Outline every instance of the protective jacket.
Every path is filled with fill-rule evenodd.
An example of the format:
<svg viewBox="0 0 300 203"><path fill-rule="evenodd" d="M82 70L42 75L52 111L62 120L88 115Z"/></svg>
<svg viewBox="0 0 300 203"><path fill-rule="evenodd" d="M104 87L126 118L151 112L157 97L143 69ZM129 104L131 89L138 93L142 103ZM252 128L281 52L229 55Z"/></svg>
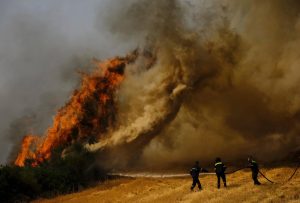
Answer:
<svg viewBox="0 0 300 203"><path fill-rule="evenodd" d="M195 166L191 168L190 173L190 175L194 178L198 178L200 173L202 169L197 165L195 165Z"/></svg>
<svg viewBox="0 0 300 203"><path fill-rule="evenodd" d="M225 173L226 167L221 161L217 162L215 164L215 170L216 174L221 174Z"/></svg>
<svg viewBox="0 0 300 203"><path fill-rule="evenodd" d="M257 173L258 173L259 169L257 162L253 160L252 159L249 163L249 168L251 168L252 172Z"/></svg>

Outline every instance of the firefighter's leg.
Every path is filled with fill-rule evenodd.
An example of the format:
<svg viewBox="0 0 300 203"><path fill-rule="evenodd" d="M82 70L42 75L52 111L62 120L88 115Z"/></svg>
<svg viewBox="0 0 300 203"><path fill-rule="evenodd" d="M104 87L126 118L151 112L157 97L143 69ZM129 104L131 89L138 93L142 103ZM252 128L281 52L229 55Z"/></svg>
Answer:
<svg viewBox="0 0 300 203"><path fill-rule="evenodd" d="M254 185L256 183L255 178L255 172L252 172L252 178L254 182Z"/></svg>
<svg viewBox="0 0 300 203"><path fill-rule="evenodd" d="M201 184L198 178L197 180L197 184L200 191L202 188Z"/></svg>
<svg viewBox="0 0 300 203"><path fill-rule="evenodd" d="M261 184L258 180L258 173L255 173L254 177L255 181L256 186L257 185L260 185Z"/></svg>
<svg viewBox="0 0 300 203"><path fill-rule="evenodd" d="M193 181L191 186L191 190L193 190L195 186L197 181L196 182L196 178L193 178Z"/></svg>
<svg viewBox="0 0 300 203"><path fill-rule="evenodd" d="M221 175L219 174L217 174L217 187L219 190L220 186L220 181Z"/></svg>
<svg viewBox="0 0 300 203"><path fill-rule="evenodd" d="M226 180L226 176L224 172L221 176L222 179L224 184L224 187L227 187Z"/></svg>
<svg viewBox="0 0 300 203"><path fill-rule="evenodd" d="M258 173L256 172L252 172L252 178L254 182L255 185L260 185L260 181L259 183L257 176L258 178Z"/></svg>

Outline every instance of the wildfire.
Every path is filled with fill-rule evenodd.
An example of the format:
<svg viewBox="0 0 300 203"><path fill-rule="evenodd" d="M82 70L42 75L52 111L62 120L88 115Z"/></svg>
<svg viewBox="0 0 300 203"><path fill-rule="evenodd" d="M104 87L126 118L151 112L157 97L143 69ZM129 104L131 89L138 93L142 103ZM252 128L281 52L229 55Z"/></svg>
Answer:
<svg viewBox="0 0 300 203"><path fill-rule="evenodd" d="M37 141L37 137L32 135L28 135L23 138L21 151L20 152L16 160L15 159L15 164L19 166L24 166L24 163L27 158L35 158L34 152L33 154L30 149L31 145Z"/></svg>
<svg viewBox="0 0 300 203"><path fill-rule="evenodd" d="M33 159L33 166L38 164L50 158L52 149L59 146L67 146L74 141L80 140L81 141L91 142L94 140L98 140L115 122L116 105L115 104L115 92L124 78L124 72L126 65L135 61L138 55L138 51L135 51L125 57L118 57L104 61L93 60L96 68L92 73L82 73L82 80L80 88L75 90L69 102L56 113L58 114L54 117L53 126L48 129L44 137L30 136L25 136L23 140L22 147L15 162L15 165L20 166L24 166L26 159ZM32 149L34 142L36 147Z"/></svg>

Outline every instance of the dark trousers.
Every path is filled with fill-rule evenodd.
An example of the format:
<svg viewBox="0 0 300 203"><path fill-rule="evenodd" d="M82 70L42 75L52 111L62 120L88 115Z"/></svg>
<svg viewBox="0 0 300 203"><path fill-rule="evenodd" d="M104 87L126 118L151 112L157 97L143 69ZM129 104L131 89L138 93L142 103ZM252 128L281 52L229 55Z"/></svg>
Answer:
<svg viewBox="0 0 300 203"><path fill-rule="evenodd" d="M219 173L215 174L217 175L217 187L220 188L220 183L221 177L223 182L225 187L227 186L226 183L226 178L225 173Z"/></svg>
<svg viewBox="0 0 300 203"><path fill-rule="evenodd" d="M199 189L202 189L201 183L200 182L198 178L199 177L193 177L193 182L192 183L191 190L193 190L197 183Z"/></svg>
<svg viewBox="0 0 300 203"><path fill-rule="evenodd" d="M255 185L260 185L261 184L258 180L258 172L256 171L252 171L252 178L254 182Z"/></svg>

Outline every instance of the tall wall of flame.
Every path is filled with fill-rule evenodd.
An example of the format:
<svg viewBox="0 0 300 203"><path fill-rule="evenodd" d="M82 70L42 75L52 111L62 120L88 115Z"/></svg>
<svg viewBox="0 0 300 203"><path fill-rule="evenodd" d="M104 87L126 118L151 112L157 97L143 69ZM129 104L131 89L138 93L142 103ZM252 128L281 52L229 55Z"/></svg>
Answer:
<svg viewBox="0 0 300 203"><path fill-rule="evenodd" d="M117 110L115 103L115 92L124 78L124 70L127 64L135 61L138 52L133 52L133 53L124 58L118 57L105 61L100 61L94 60L95 70L89 74L82 73L82 82L80 88L75 90L69 102L59 110L54 118L52 127L49 128L44 136L40 137L30 136L26 136L23 140L22 146L17 158L14 163L19 166L24 166L26 159L33 159L33 165L36 165L50 158L53 150L58 147L68 148L73 142L93 142L100 139L107 132L109 128L113 128L115 123L115 117Z"/></svg>

